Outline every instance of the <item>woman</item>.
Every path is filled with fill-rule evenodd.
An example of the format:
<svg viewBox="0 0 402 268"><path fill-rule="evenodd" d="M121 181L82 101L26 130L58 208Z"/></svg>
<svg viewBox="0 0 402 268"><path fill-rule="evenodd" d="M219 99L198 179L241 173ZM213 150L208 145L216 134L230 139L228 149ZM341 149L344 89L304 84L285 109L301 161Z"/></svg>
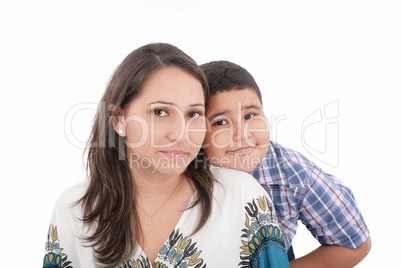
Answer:
<svg viewBox="0 0 402 268"><path fill-rule="evenodd" d="M151 44L139 48L127 56L116 70L107 88L96 116L89 144L87 169L89 180L71 188L62 195L56 205L50 226L43 267L248 267L288 267L284 243L270 199L254 179L247 174L223 168L209 168L198 155L207 130L204 116L208 87L204 74L191 58L174 46L167 44Z"/></svg>

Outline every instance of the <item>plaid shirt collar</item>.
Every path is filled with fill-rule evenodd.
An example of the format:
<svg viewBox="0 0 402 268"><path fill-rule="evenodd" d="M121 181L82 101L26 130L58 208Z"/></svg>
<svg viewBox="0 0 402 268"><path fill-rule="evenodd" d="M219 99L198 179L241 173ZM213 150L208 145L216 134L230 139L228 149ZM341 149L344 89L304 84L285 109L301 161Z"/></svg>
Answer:
<svg viewBox="0 0 402 268"><path fill-rule="evenodd" d="M291 188L301 187L304 188L306 183L308 183L311 176L311 172L310 168L312 164L309 160L299 155L296 155L294 151L288 148L282 146L270 140L270 145L267 153L256 168L250 174L259 179L260 184L270 185L285 186Z"/></svg>

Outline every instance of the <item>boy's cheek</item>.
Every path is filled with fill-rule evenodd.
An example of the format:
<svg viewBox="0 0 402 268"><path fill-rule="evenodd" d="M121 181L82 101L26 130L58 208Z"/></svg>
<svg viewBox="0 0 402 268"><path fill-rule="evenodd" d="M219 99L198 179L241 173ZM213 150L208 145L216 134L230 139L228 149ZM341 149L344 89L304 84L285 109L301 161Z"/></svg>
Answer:
<svg viewBox="0 0 402 268"><path fill-rule="evenodd" d="M219 158L222 156L222 152L223 150L212 145L211 141L206 139L205 141L204 139L203 149L206 154L208 158Z"/></svg>
<svg viewBox="0 0 402 268"><path fill-rule="evenodd" d="M207 133L203 146L204 151L211 162L214 160L213 163L216 164L216 161L220 161L219 159L223 158L225 154L228 142L228 139L223 137L223 135L218 135L212 136L211 133Z"/></svg>
<svg viewBox="0 0 402 268"><path fill-rule="evenodd" d="M213 147L217 149L224 149L230 146L230 132L225 130L223 131L207 132L204 143L204 145L206 145L209 147Z"/></svg>
<svg viewBox="0 0 402 268"><path fill-rule="evenodd" d="M256 139L257 140L259 145L261 146L266 145L267 147L269 146L270 138L270 132L261 132L263 133L259 133L255 135Z"/></svg>
<svg viewBox="0 0 402 268"><path fill-rule="evenodd" d="M250 121L245 126L245 127L248 132L257 133L269 133L270 131L270 127L268 122L266 118L262 116L259 117Z"/></svg>
<svg viewBox="0 0 402 268"><path fill-rule="evenodd" d="M210 157L208 156L209 161L213 164L217 166L219 166L233 168L231 159L230 159L226 157Z"/></svg>

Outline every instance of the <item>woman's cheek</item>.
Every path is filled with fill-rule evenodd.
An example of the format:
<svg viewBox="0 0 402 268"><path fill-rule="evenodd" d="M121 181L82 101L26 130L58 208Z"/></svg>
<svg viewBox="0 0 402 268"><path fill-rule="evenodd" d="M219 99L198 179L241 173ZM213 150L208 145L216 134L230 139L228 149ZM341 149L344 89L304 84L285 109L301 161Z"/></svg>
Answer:
<svg viewBox="0 0 402 268"><path fill-rule="evenodd" d="M149 141L149 127L147 123L146 122L134 121L135 120L128 122L125 128L125 134L127 143L128 144L126 145L132 149L136 149L148 143Z"/></svg>
<svg viewBox="0 0 402 268"><path fill-rule="evenodd" d="M186 132L187 140L191 146L197 149L200 149L206 137L206 127L205 120L197 119L199 120L190 121L187 126Z"/></svg>
<svg viewBox="0 0 402 268"><path fill-rule="evenodd" d="M205 136L205 131L201 132L188 132L188 136L187 140L188 142L191 147L197 150L199 150L203 144L203 143Z"/></svg>

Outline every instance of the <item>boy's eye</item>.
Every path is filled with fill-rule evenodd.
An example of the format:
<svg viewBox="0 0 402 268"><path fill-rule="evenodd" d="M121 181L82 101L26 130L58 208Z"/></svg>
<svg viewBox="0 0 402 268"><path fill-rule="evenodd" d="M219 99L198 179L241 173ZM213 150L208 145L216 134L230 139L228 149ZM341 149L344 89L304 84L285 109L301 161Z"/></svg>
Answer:
<svg viewBox="0 0 402 268"><path fill-rule="evenodd" d="M256 116L253 114L248 114L243 118L247 119L251 119Z"/></svg>
<svg viewBox="0 0 402 268"><path fill-rule="evenodd" d="M216 122L212 125L219 125L217 126L226 125L228 122L224 120L220 120Z"/></svg>
<svg viewBox="0 0 402 268"><path fill-rule="evenodd" d="M196 118L202 115L201 114L200 112L192 111L194 112L190 112L189 115L190 118Z"/></svg>
<svg viewBox="0 0 402 268"><path fill-rule="evenodd" d="M162 109L156 109L152 110L152 113L158 116L163 117L168 115L168 113Z"/></svg>

